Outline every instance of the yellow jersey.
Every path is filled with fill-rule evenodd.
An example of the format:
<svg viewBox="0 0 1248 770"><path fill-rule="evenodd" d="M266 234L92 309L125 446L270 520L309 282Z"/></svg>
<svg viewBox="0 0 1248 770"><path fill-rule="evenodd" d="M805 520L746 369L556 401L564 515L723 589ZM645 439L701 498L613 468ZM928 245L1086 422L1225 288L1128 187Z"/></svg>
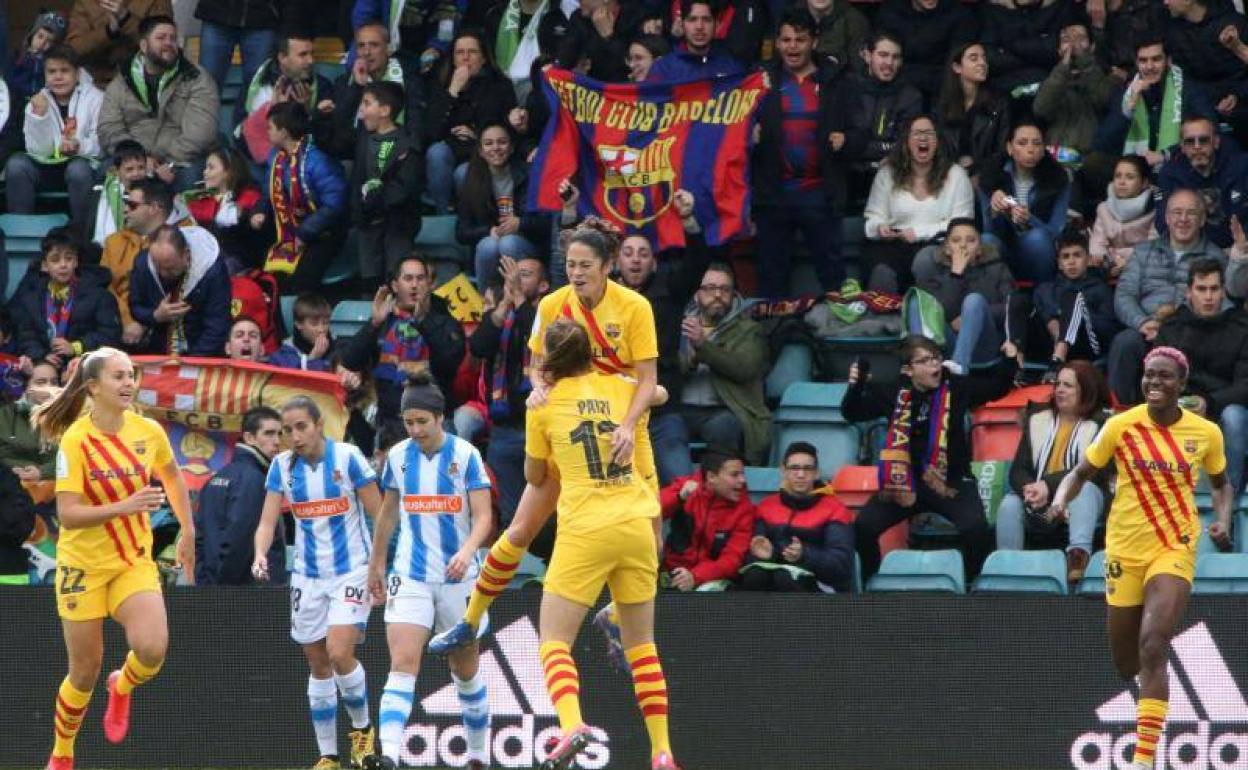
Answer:
<svg viewBox="0 0 1248 770"><path fill-rule="evenodd" d="M1100 469L1114 459L1117 472L1117 487L1107 524L1107 552L1119 558L1147 560L1164 550L1195 550L1202 530L1193 495L1200 469L1211 475L1222 473L1226 467L1222 433L1217 425L1185 409L1176 424L1167 427L1156 424L1149 416L1147 405L1140 405L1110 418L1086 452L1087 461Z"/></svg>
<svg viewBox="0 0 1248 770"><path fill-rule="evenodd" d="M114 434L103 432L85 415L77 419L62 436L56 462L56 492L78 492L89 505L100 506L124 500L149 483L155 469L175 461L167 435L157 422L126 410L122 429ZM148 514L144 512L120 516L96 526L61 530L57 551L58 562L90 570L120 569L153 559L151 527Z"/></svg>
<svg viewBox="0 0 1248 770"><path fill-rule="evenodd" d="M620 466L609 461L612 434L623 419L637 386L619 377L593 373L561 380L549 391L546 405L526 411L526 455L555 465L559 471L561 487L557 508L560 532L584 534L637 518L652 518L659 515L659 505L654 493L631 463Z"/></svg>
<svg viewBox="0 0 1248 770"><path fill-rule="evenodd" d="M657 336L653 310L645 296L608 279L604 297L593 310L585 308L569 285L556 290L541 300L529 340L529 349L533 354L544 355L544 334L548 326L559 318L568 318L585 328L589 335L595 369L603 374L624 374L635 376L635 362L658 358Z"/></svg>

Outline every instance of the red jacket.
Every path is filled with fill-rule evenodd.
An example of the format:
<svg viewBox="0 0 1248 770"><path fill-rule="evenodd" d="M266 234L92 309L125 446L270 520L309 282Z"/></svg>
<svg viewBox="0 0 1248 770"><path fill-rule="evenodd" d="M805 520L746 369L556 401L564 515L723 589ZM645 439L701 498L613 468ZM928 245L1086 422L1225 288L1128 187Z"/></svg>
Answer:
<svg viewBox="0 0 1248 770"><path fill-rule="evenodd" d="M717 496L705 484L700 470L693 475L675 479L661 491L660 499L663 519L671 519L682 511L690 518L689 546L679 551L673 550L673 534L669 535L662 568L667 572L678 567L689 569L697 585L720 579L735 579L744 562L752 535L755 507L743 490L739 501L734 503ZM698 483L698 488L683 504L679 498L679 490L689 479Z"/></svg>

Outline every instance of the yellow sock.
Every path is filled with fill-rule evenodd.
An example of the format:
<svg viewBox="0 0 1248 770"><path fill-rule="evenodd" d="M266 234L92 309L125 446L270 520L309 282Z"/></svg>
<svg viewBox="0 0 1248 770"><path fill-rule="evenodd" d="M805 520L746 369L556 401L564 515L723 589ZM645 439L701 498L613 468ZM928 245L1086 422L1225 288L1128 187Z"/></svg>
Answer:
<svg viewBox="0 0 1248 770"><path fill-rule="evenodd" d="M475 628L479 627L483 615L495 599L508 585L518 569L526 549L516 546L509 540L508 533L504 532L491 548L484 562L470 597L464 619Z"/></svg>
<svg viewBox="0 0 1248 770"><path fill-rule="evenodd" d="M544 670L546 686L553 705L559 717L561 729L565 735L583 724L579 701L579 675L568 644L561 642L542 642L539 651Z"/></svg>
<svg viewBox="0 0 1248 770"><path fill-rule="evenodd" d="M635 693L650 738L652 759L662 753L671 753L668 725L668 700L666 683L655 644L645 643L628 649L625 653L632 672Z"/></svg>
<svg viewBox="0 0 1248 770"><path fill-rule="evenodd" d="M54 746L52 754L57 757L73 757L76 736L81 726L89 702L92 696L92 692L76 690L67 676L60 685L54 709Z"/></svg>
<svg viewBox="0 0 1248 770"><path fill-rule="evenodd" d="M116 688L119 695L129 695L134 689L155 677L163 665L163 661L153 666L148 666L142 663L134 652L130 650L128 654L122 669L122 674L117 681Z"/></svg>
<svg viewBox="0 0 1248 770"><path fill-rule="evenodd" d="M1137 710L1137 721L1136 746L1132 763L1152 767L1157 743L1163 731L1166 716L1168 709L1168 701L1146 698L1141 698L1138 703Z"/></svg>

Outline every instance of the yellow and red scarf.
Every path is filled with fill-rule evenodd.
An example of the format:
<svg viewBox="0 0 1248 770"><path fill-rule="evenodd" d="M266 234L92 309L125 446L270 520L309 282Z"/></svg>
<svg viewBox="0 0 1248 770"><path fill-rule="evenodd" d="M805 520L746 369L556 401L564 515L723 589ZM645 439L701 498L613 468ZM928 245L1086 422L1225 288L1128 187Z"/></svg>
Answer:
<svg viewBox="0 0 1248 770"><path fill-rule="evenodd" d="M912 506L917 498L914 472L911 461L911 433L913 426L914 392L912 388L900 388L890 422L885 447L881 452L879 467L880 495L882 499L908 507ZM922 480L931 489L942 497L953 497L955 493L947 484L948 458L948 426L951 396L949 382L943 382L931 397L927 447L919 458Z"/></svg>

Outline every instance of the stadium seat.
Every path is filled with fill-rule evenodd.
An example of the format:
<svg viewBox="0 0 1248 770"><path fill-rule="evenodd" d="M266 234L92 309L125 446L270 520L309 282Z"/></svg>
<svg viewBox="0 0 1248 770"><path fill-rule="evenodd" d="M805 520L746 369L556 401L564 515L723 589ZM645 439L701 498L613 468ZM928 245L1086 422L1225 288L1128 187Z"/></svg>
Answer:
<svg viewBox="0 0 1248 770"><path fill-rule="evenodd" d="M335 339L342 340L352 336L370 320L371 314L371 302L364 300L341 300L333 309L331 316L331 331Z"/></svg>
<svg viewBox="0 0 1248 770"><path fill-rule="evenodd" d="M783 392L776 418L782 420L796 420L805 419L824 420L830 411L839 416L842 402L848 387L847 383L826 383L806 381L794 381Z"/></svg>
<svg viewBox="0 0 1248 770"><path fill-rule="evenodd" d="M1027 551L1011 550L998 550L990 554L973 586L973 591L977 593L1034 593L1063 595L1067 593L1066 570L1067 566L1064 553L1059 550Z"/></svg>
<svg viewBox="0 0 1248 770"><path fill-rule="evenodd" d="M282 319L287 335L293 335L294 331L294 304L296 299L296 295L280 295L280 304Z"/></svg>
<svg viewBox="0 0 1248 770"><path fill-rule="evenodd" d="M868 592L931 592L965 594L964 566L961 553L956 550L922 551L897 550L889 553L884 558L879 572L868 580L867 587Z"/></svg>
<svg viewBox="0 0 1248 770"><path fill-rule="evenodd" d="M839 500L847 506L854 509L861 508L879 488L878 471L875 466L846 465L839 468L833 478L833 487Z"/></svg>
<svg viewBox="0 0 1248 770"><path fill-rule="evenodd" d="M1092 554L1087 565L1083 579L1078 583L1077 594L1083 596L1103 596L1105 591L1105 553L1102 549Z"/></svg>
<svg viewBox="0 0 1248 770"><path fill-rule="evenodd" d="M858 458L859 436L855 426L844 424L804 422L777 424L774 436L772 465L779 466L785 448L794 442L803 441L812 444L818 452L820 477L824 479L833 478L838 468L845 465L855 464Z"/></svg>
<svg viewBox="0 0 1248 770"><path fill-rule="evenodd" d="M508 590L519 590L531 584L543 584L546 571L546 566L544 562L531 554L525 553L520 565L508 586Z"/></svg>
<svg viewBox="0 0 1248 770"><path fill-rule="evenodd" d="M1206 553L1197 556L1195 579L1192 592L1196 594L1248 594L1248 554L1230 553Z"/></svg>
<svg viewBox="0 0 1248 770"><path fill-rule="evenodd" d="M423 216L420 230L414 242L417 251L429 257L440 260L456 261L461 267L469 263L469 249L457 241L455 233L457 219L455 215Z"/></svg>
<svg viewBox="0 0 1248 770"><path fill-rule="evenodd" d="M810 380L813 356L809 346L802 344L794 343L783 346L767 377L765 385L765 394L768 401L772 403L778 402L790 385L796 382Z"/></svg>
<svg viewBox="0 0 1248 770"><path fill-rule="evenodd" d="M358 231L352 227L345 240L341 251L334 257L326 271L322 281L326 285L338 284L349 280L358 275L359 265L358 252L359 248Z"/></svg>
<svg viewBox="0 0 1248 770"><path fill-rule="evenodd" d="M23 215L24 214L0 214L0 229L4 232L6 249L10 259L16 256L24 256L28 259L41 254L40 243L49 230L68 223L68 216L63 213Z"/></svg>
<svg viewBox="0 0 1248 770"><path fill-rule="evenodd" d="M764 498L778 492L781 484L781 473L778 468L767 467L746 466L745 471L747 488L751 500L756 504Z"/></svg>
<svg viewBox="0 0 1248 770"><path fill-rule="evenodd" d="M1013 461L1022 436L1022 426L1016 421L1009 423L974 423L971 430L972 459L976 461Z"/></svg>

